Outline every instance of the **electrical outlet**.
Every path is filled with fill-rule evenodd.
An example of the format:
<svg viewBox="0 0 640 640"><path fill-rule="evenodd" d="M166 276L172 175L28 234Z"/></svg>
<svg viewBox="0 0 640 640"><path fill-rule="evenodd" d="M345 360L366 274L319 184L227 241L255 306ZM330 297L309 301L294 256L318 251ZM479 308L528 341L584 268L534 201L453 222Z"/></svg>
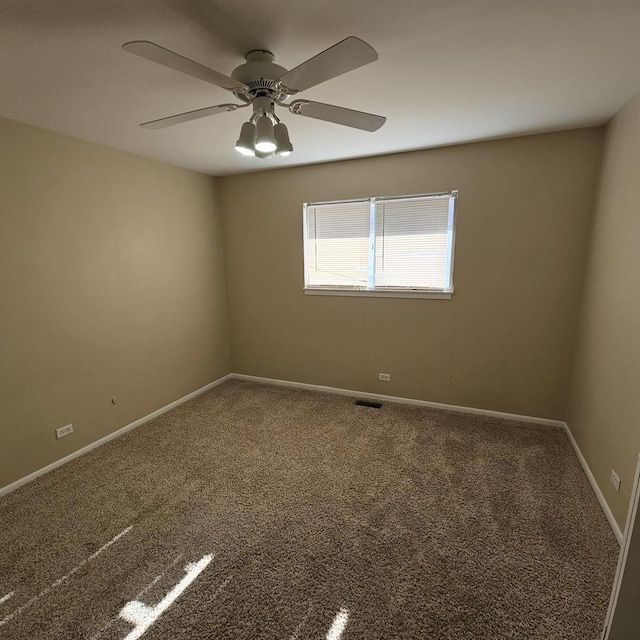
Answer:
<svg viewBox="0 0 640 640"><path fill-rule="evenodd" d="M56 438L59 439L72 433L73 431L73 426L74 425L70 424L63 427L56 429Z"/></svg>
<svg viewBox="0 0 640 640"><path fill-rule="evenodd" d="M619 477L613 469L611 471L610 480L616 491L617 492L619 492L620 488L620 482L621 482Z"/></svg>
<svg viewBox="0 0 640 640"><path fill-rule="evenodd" d="M391 378L390 374L384 373L379 373L379 380L384 381L390 381L391 379Z"/></svg>

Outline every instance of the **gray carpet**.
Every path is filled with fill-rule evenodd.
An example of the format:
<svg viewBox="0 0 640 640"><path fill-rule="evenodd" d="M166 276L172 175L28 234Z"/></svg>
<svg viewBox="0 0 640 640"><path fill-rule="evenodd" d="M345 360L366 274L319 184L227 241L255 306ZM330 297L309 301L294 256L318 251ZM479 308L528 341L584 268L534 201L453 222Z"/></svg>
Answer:
<svg viewBox="0 0 640 640"><path fill-rule="evenodd" d="M389 403L378 410L354 405L355 399L232 380L0 499L0 637L15 639L257 639L510 639L597 640L602 626L619 548L562 429Z"/></svg>

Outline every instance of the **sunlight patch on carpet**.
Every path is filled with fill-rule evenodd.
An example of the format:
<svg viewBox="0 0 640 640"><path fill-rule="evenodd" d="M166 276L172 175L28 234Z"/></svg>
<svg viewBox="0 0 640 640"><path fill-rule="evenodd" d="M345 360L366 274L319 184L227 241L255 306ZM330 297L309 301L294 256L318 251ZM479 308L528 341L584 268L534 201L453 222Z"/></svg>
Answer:
<svg viewBox="0 0 640 640"><path fill-rule="evenodd" d="M153 588L159 581L163 579L167 571L173 568L182 558L182 553L173 560L163 572L156 576L141 590L134 596L134 600L140 599L145 594ZM91 640L96 640L104 634L118 620L118 616L109 621L88 639Z"/></svg>
<svg viewBox="0 0 640 640"><path fill-rule="evenodd" d="M339 640L346 627L348 621L349 613L347 609L341 608L334 618L332 625L326 635L326 640Z"/></svg>
<svg viewBox="0 0 640 640"><path fill-rule="evenodd" d="M118 616L135 626L132 630L123 640L138 640L148 629L175 601L196 579L200 575L213 559L213 555L207 554L196 563L188 563L184 569L186 574L167 594L158 604L152 607L138 600L133 600L127 603L120 612Z"/></svg>

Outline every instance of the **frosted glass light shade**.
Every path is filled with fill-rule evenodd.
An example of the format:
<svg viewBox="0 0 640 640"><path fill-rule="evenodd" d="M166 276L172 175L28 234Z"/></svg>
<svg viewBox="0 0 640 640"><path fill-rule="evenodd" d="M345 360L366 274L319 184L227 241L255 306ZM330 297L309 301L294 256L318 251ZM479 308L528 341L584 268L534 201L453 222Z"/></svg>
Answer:
<svg viewBox="0 0 640 640"><path fill-rule="evenodd" d="M293 151L293 147L290 141L288 131L286 125L283 123L277 123L274 127L274 131L276 146L276 154L283 156L288 156Z"/></svg>
<svg viewBox="0 0 640 640"><path fill-rule="evenodd" d="M256 125L255 150L264 153L269 153L275 151L276 145L274 134L274 127L270 118L266 116L262 116L258 118Z"/></svg>
<svg viewBox="0 0 640 640"><path fill-rule="evenodd" d="M235 145L235 149L242 154L247 156L251 156L255 155L254 143L256 134L256 128L254 124L250 122L245 122L242 126L239 138Z"/></svg>

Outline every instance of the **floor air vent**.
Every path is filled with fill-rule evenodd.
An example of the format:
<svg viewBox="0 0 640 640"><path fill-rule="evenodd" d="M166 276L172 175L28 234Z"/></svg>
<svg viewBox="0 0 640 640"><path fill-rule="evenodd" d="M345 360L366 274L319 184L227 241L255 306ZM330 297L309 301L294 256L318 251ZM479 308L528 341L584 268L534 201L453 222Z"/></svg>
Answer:
<svg viewBox="0 0 640 640"><path fill-rule="evenodd" d="M382 403L373 401L363 400L356 400L354 405L372 408L379 409L382 407Z"/></svg>

